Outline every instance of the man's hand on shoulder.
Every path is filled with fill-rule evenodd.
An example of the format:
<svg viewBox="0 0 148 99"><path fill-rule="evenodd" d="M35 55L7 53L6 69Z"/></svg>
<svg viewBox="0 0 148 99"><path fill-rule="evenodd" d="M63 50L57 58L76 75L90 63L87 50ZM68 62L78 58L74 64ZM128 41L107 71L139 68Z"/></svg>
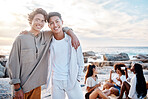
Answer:
<svg viewBox="0 0 148 99"><path fill-rule="evenodd" d="M80 43L78 38L76 37L78 36L73 36L71 40L72 45L76 50L80 45Z"/></svg>

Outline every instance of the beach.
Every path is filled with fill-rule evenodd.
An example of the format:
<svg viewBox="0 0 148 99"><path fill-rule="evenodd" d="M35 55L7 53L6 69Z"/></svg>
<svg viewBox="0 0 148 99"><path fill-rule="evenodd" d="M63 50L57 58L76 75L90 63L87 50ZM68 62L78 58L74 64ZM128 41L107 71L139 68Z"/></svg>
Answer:
<svg viewBox="0 0 148 99"><path fill-rule="evenodd" d="M0 99L10 99L11 93L12 95L12 90L9 84L10 79L8 78L0 78ZM99 82L102 82L102 85L105 81L105 80L109 79L109 71L114 68L111 66L105 66L103 67L98 67L98 70L99 74L97 75L98 77ZM41 94L42 99L51 99L51 94L49 91L47 94L45 85L43 85L42 88L42 96ZM83 91L83 95L85 95L86 91L86 88L84 82L84 80L85 72L82 78L81 77L82 81L81 80L80 85L83 87L81 87ZM147 82L148 80L148 70L144 70L145 78ZM134 76L133 75L133 73L132 73L129 71L128 70L129 76L130 77ZM109 97L112 99L116 99L117 98L113 96ZM68 99L67 97L66 95L66 99ZM99 88L102 89L102 87ZM114 76L114 73L113 74Z"/></svg>
<svg viewBox="0 0 148 99"><path fill-rule="evenodd" d="M98 81L102 83L102 86L104 82L109 79L109 71L113 69L113 65L116 63L125 63L128 68L130 68L132 63L133 62L137 62L143 65L144 76L145 76L146 81L148 81L148 56L147 56L148 51L148 47L138 47L140 48L130 47L113 47L111 48L93 48L85 49L84 53L83 51L85 65L84 68L84 72L82 77L81 78L82 82L81 80L80 84L83 91L83 95L85 95L86 91L86 88L84 82L84 78L86 70L86 68L88 65L89 64L95 64L97 67L98 72L99 72L97 76L98 76ZM12 89L9 83L10 79L8 77L5 72L6 72L5 66L3 67L2 65L5 65L6 60L8 59L8 55L2 55L4 56L2 57L6 56L5 59L0 58L2 59L0 60L4 62L0 64L2 64L0 67L2 67L0 70L4 74L1 76L4 76L5 74L5 77L1 77L0 80L0 99L10 99L10 98L12 95ZM51 99L51 94L49 91L47 94L45 85L43 85L42 88L42 96L41 94L42 99ZM129 77L132 78L133 74L129 69L128 71ZM117 98L113 96L109 97L112 99L116 99ZM66 99L68 99L67 97L66 95ZM102 89L102 87L99 88ZM9 52L4 52L7 53ZM114 76L114 73L113 74Z"/></svg>

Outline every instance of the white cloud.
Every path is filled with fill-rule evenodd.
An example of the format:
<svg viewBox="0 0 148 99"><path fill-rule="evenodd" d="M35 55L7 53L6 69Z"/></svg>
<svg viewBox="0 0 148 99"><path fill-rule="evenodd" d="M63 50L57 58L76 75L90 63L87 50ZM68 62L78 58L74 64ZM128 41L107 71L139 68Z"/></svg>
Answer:
<svg viewBox="0 0 148 99"><path fill-rule="evenodd" d="M148 46L147 41L148 43L147 37L148 39L148 28L147 30L148 24L148 15L144 14L143 17L139 16L137 15L139 14L133 14L132 9L126 5L129 2L122 2L119 0L99 0L101 1L95 0L43 0L45 1L37 0L8 0L4 1L4 0L0 2L0 10L3 14L0 17L0 26L1 24L0 30L1 34L0 35L1 38L5 37L12 38L14 39L19 33L21 31L29 28L29 25L27 19L27 14L31 12L34 8L41 7L47 11L48 12L53 11L57 11L61 13L63 17L64 22L64 26L68 26L72 28L76 33L84 44L87 44L87 46L95 45L96 42L99 45L127 45L143 45ZM140 10L136 10L134 11L138 11ZM47 27L43 29L47 29Z"/></svg>

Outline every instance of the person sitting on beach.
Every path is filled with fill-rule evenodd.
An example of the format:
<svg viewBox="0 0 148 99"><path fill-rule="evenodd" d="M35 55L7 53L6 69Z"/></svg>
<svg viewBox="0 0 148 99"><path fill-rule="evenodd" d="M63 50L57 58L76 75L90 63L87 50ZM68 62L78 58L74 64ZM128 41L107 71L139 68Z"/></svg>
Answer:
<svg viewBox="0 0 148 99"><path fill-rule="evenodd" d="M110 71L110 75L109 82L106 82L103 86L103 90L108 89L109 89L110 93L110 94L107 95L113 94L117 96L120 94L120 90L122 83L122 82L126 81L126 78L128 78L127 72L127 68L126 68L125 64L121 63L118 63L114 65L114 69L117 74L118 75L115 75L112 79L112 76L113 70ZM126 77L125 75L126 73Z"/></svg>
<svg viewBox="0 0 148 99"><path fill-rule="evenodd" d="M85 77L85 81L87 93L85 94L85 98L88 99L96 99L98 97L105 99L109 99L109 97L98 88L98 87L102 84L98 82L98 78L96 74L98 73L98 72L95 65L89 65L87 68L86 76Z"/></svg>
<svg viewBox="0 0 148 99"><path fill-rule="evenodd" d="M121 87L121 92L118 99L122 99L124 91L126 95L126 99L131 99L129 98L136 99L144 99L145 96L146 98L147 91L146 86L146 82L143 74L142 65L141 65L137 63L135 64L131 67L131 71L135 74L134 75L132 78L130 83L126 82L127 81L123 82L123 83Z"/></svg>

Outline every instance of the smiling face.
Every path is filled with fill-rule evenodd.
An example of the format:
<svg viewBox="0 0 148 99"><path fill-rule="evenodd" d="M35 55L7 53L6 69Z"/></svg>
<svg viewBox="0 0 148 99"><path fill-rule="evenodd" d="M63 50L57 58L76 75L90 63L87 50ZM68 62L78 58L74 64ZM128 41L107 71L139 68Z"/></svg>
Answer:
<svg viewBox="0 0 148 99"><path fill-rule="evenodd" d="M63 21L57 16L53 16L49 18L49 22L48 25L51 30L54 34L57 34L62 33L62 29Z"/></svg>
<svg viewBox="0 0 148 99"><path fill-rule="evenodd" d="M44 26L45 22L45 18L44 15L40 14L36 14L33 19L31 24L29 25L31 25L31 29L34 31L35 31L39 32Z"/></svg>

